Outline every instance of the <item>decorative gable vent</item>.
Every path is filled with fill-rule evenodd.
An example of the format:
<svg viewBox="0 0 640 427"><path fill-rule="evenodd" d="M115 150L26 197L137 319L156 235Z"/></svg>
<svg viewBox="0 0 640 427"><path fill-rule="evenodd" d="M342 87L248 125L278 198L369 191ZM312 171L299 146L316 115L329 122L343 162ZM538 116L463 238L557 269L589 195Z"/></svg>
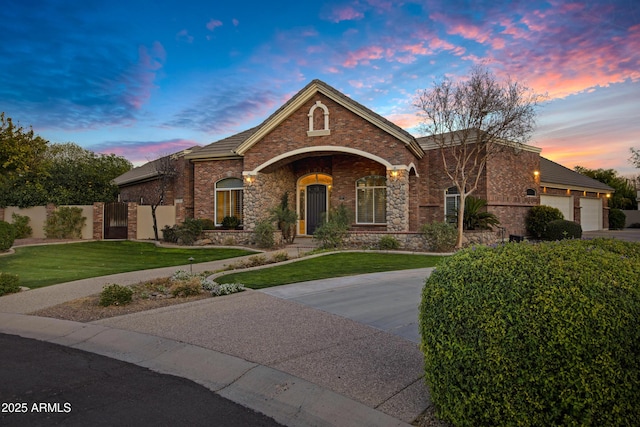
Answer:
<svg viewBox="0 0 640 427"><path fill-rule="evenodd" d="M308 114L309 122L309 129L307 132L307 136L319 136L330 135L329 122L329 111L326 105L324 105L321 101L317 101L310 109ZM320 130L314 130L314 116L315 110L319 107L324 111L324 129Z"/></svg>

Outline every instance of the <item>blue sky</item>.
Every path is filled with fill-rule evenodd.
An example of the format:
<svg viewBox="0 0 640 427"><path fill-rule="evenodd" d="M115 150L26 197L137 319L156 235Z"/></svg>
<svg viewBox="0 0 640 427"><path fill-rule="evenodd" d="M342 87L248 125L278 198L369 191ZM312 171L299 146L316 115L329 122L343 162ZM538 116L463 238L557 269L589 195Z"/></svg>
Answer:
<svg viewBox="0 0 640 427"><path fill-rule="evenodd" d="M431 86L435 78L465 76L474 64L485 63L499 78L508 76L549 97L539 114L539 127L530 143L543 149L543 155L570 167L613 168L626 175L640 173L628 161L630 147L640 148L640 1L618 0L572 2L560 0L540 1L444 0L408 1L366 0L314 2L288 1L262 2L184 1L97 1L9 0L0 9L0 110L24 126L32 125L35 132L53 143L73 142L97 152L117 153L137 164L195 145L204 145L258 124L312 79L322 80L418 136L418 119L411 100L417 90Z"/></svg>

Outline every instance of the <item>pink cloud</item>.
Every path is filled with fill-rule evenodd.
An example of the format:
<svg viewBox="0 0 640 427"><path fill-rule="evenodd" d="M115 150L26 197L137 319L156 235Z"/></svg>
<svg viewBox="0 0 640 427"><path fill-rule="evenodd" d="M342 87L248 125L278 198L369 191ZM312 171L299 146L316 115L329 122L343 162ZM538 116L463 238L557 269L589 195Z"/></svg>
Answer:
<svg viewBox="0 0 640 427"><path fill-rule="evenodd" d="M232 23L236 28L239 24L239 20L234 18L233 20L232 18Z"/></svg>
<svg viewBox="0 0 640 427"><path fill-rule="evenodd" d="M176 34L176 40L188 43L192 43L194 39L194 37L190 35L186 29L182 30Z"/></svg>
<svg viewBox="0 0 640 427"><path fill-rule="evenodd" d="M359 64L368 65L371 60L381 59L385 53L385 49L379 46L367 46L348 53L347 57L343 63L343 66L349 68L353 68Z"/></svg>
<svg viewBox="0 0 640 427"><path fill-rule="evenodd" d="M210 19L208 23L207 21L206 28L211 31L216 30L214 29L221 26L224 24L220 21L215 19Z"/></svg>
<svg viewBox="0 0 640 427"><path fill-rule="evenodd" d="M133 68L131 72L124 76L121 82L126 88L124 96L124 101L129 105L138 110L150 99L152 90L156 87L154 83L157 73L163 66L166 59L166 52L163 46L158 42L154 42L150 49L145 46L140 46L138 50L138 62Z"/></svg>
<svg viewBox="0 0 640 427"><path fill-rule="evenodd" d="M363 18L364 14L356 10L350 6L341 6L335 8L330 12L329 16L329 20L336 23L343 21L359 20Z"/></svg>
<svg viewBox="0 0 640 427"><path fill-rule="evenodd" d="M102 154L114 154L125 158L132 162L134 166L138 166L166 155L175 153L199 145L196 141L181 139L173 139L161 141L108 141L91 147L92 151Z"/></svg>

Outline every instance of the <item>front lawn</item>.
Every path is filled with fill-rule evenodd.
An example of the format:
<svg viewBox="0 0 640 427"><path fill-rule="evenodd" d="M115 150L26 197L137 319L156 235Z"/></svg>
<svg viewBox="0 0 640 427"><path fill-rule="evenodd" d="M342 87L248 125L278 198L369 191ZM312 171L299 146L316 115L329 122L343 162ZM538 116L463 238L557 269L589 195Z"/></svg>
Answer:
<svg viewBox="0 0 640 427"><path fill-rule="evenodd" d="M161 248L152 243L124 241L97 241L70 244L18 247L15 254L0 256L0 272L18 274L21 286L37 288L70 281L125 272L173 266L189 264L188 258L194 257L194 264L249 255L255 252L246 250L221 248L202 249L188 248Z"/></svg>
<svg viewBox="0 0 640 427"><path fill-rule="evenodd" d="M274 286L313 280L378 272L423 268L436 266L444 257L437 256L401 254L344 252L303 260L296 262L257 270L233 273L218 277L214 280L219 283L240 283L249 288L258 289Z"/></svg>

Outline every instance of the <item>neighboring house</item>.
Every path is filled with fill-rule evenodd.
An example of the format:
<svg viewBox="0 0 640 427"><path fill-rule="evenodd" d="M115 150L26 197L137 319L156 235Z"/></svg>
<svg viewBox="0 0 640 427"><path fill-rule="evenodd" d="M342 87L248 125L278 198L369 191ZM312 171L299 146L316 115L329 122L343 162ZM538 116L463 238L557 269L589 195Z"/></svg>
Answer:
<svg viewBox="0 0 640 427"><path fill-rule="evenodd" d="M459 195L444 172L439 149L427 138L416 138L398 126L321 81L315 79L258 126L216 142L179 153L174 158L183 172L174 184L171 200L182 214L177 217L209 218L219 225L225 216L238 216L247 230L252 230L286 194L299 216L298 235L311 235L320 224L326 211L343 204L355 214L351 231L397 233L416 232L425 223L444 220L457 206ZM599 222L596 228L606 228L607 220L606 196L613 190L596 181L564 168L561 174L555 174L554 163L540 157L540 149L526 145L517 150L506 151L489 160L475 196L488 200L488 210L496 214L508 234L525 234L524 218L530 207L551 201L561 203L552 197L563 191L562 197L571 199L574 209L568 218L578 221L589 218L589 229L595 216ZM151 162L117 178L122 200L145 203L144 195L157 173Z"/></svg>

